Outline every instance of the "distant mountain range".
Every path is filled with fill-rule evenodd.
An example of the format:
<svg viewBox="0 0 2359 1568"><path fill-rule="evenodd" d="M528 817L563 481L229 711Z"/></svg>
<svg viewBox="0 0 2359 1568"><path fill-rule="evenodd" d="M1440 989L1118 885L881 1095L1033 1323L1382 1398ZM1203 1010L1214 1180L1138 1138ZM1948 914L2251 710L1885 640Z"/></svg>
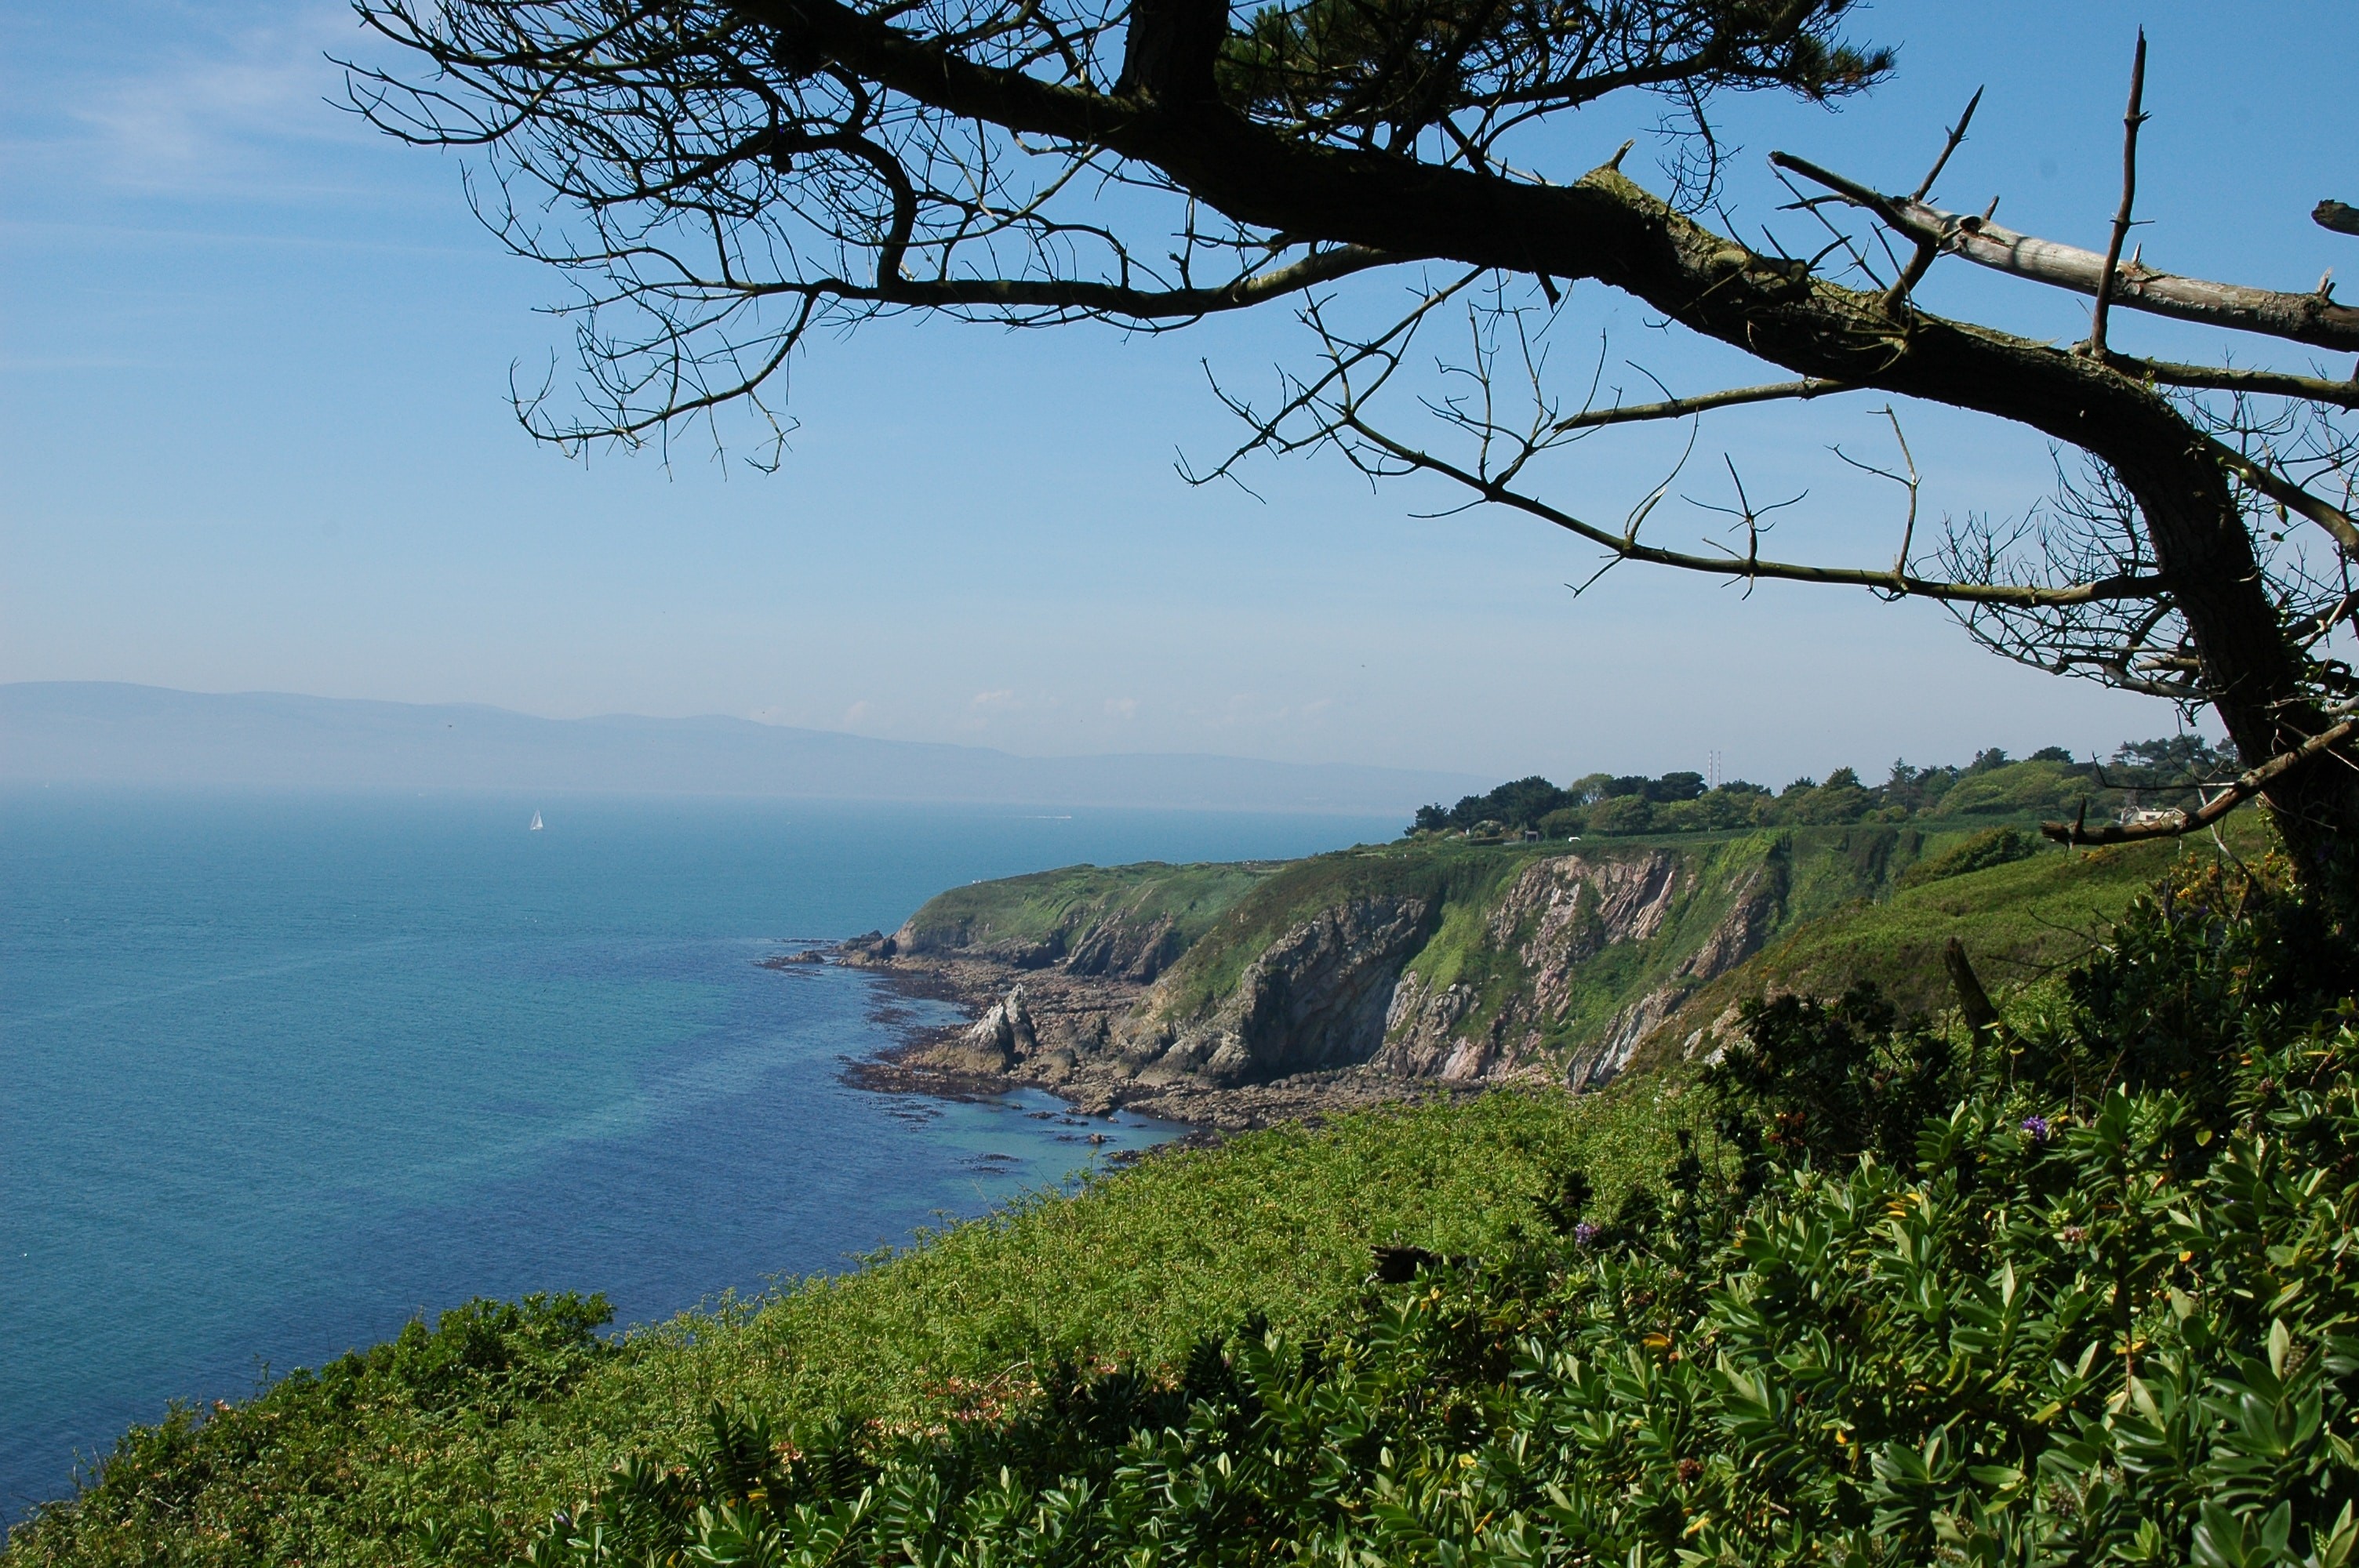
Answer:
<svg viewBox="0 0 2359 1568"><path fill-rule="evenodd" d="M1340 764L1298 764L1193 753L1029 758L985 748L886 741L717 716L670 719L624 715L555 720L479 705L429 706L269 693L202 694L114 682L0 684L0 782L170 785L557 790L1154 808L1406 814L1426 801L1450 801L1495 781L1457 773Z"/></svg>

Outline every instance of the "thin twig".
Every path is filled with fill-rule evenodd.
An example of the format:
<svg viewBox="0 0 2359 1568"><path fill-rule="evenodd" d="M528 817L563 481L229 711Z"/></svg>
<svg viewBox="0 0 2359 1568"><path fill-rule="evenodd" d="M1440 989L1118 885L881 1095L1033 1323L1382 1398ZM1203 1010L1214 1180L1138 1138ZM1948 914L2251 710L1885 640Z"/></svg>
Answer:
<svg viewBox="0 0 2359 1568"><path fill-rule="evenodd" d="M1854 384L1832 379L1807 379L1796 382L1749 386L1682 398L1669 398L1648 404L1622 406L1583 412L1559 421L1550 427L1555 434L1633 422L1677 418L1718 408L1774 400L1807 400L1854 389Z"/></svg>
<svg viewBox="0 0 2359 1568"><path fill-rule="evenodd" d="M2128 102L2125 118L2122 194L2098 285L2086 352L2101 358L2105 351L2106 330L2111 297L2123 247L2131 226L2136 188L2136 156L2138 133L2147 117L2141 109L2147 43L2141 27L2137 34Z"/></svg>
<svg viewBox="0 0 2359 1568"><path fill-rule="evenodd" d="M1922 280L1940 253L1940 243L1935 237L1917 236L1915 254L1883 298L1886 314L1897 314L1919 282ZM1979 86L1953 127L1949 132L1943 148L1910 200L1923 202L1947 163L1962 143L1984 90Z"/></svg>
<svg viewBox="0 0 2359 1568"><path fill-rule="evenodd" d="M1923 200L1929 196L1935 182L1965 136L1966 132L1985 89L1979 86L1962 114L1960 120L1950 131L1943 149L1914 193L1911 200Z"/></svg>

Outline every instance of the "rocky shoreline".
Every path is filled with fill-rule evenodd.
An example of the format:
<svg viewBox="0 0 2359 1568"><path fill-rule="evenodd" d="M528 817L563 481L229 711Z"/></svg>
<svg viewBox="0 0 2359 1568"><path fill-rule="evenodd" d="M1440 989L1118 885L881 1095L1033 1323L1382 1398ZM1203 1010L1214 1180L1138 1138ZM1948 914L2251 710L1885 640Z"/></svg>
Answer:
<svg viewBox="0 0 2359 1568"><path fill-rule="evenodd" d="M903 952L892 937L874 932L823 948L809 948L763 960L767 968L821 962L864 969L900 996L954 1004L973 1022L929 1028L846 1068L845 1080L862 1088L955 1098L994 1098L1019 1087L1042 1089L1085 1116L1129 1110L1199 1129L1187 1141L1212 1141L1223 1134L1287 1122L1314 1122L1327 1116L1385 1104L1466 1097L1498 1087L1501 1081L1442 1082L1359 1065L1306 1071L1259 1083L1221 1086L1190 1079L1141 1080L1102 1049L1147 993L1148 984L1132 975L1086 973L995 957Z"/></svg>

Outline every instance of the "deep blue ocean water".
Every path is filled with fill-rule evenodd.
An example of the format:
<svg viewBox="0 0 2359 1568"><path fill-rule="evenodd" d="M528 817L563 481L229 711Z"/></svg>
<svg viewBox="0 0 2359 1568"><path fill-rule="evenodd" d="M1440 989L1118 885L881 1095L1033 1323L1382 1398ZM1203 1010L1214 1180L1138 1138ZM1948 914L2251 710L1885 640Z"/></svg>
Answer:
<svg viewBox="0 0 2359 1568"><path fill-rule="evenodd" d="M844 1265L947 1215L967 1216L1178 1130L1135 1118L1080 1126L1042 1096L972 1105L879 1095L843 1085L841 1065L947 1013L836 967L758 968L782 943L890 928L943 887L1061 864L1293 856L1392 835L1397 823L1352 818L728 801L374 795L165 795L47 789L0 794L0 1521L69 1488L74 1467L174 1400L250 1394L265 1369L316 1364L471 1296L603 1290L625 1324L660 1318L720 1292Z"/></svg>

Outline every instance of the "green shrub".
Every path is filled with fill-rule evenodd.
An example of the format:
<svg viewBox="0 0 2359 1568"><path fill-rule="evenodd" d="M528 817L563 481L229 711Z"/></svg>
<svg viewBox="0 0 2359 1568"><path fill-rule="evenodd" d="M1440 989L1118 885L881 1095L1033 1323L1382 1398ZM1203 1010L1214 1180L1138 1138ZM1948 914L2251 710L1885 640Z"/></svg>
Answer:
<svg viewBox="0 0 2359 1568"><path fill-rule="evenodd" d="M1872 983L1864 983L1832 1004L1790 995L1745 1004L1738 1035L1703 1075L1703 1085L1723 1101L1720 1132L1738 1159L1740 1191L1757 1191L1778 1163L1844 1169L1866 1153L1897 1169L1913 1168L1916 1134L1927 1118L1952 1105L1960 1089L1957 1055L1949 1038L1919 1018L1905 1025Z"/></svg>
<svg viewBox="0 0 2359 1568"><path fill-rule="evenodd" d="M2001 827L1977 834L1940 854L1907 870L1896 884L1906 889L2032 858L2042 850L2042 841L2012 827Z"/></svg>

